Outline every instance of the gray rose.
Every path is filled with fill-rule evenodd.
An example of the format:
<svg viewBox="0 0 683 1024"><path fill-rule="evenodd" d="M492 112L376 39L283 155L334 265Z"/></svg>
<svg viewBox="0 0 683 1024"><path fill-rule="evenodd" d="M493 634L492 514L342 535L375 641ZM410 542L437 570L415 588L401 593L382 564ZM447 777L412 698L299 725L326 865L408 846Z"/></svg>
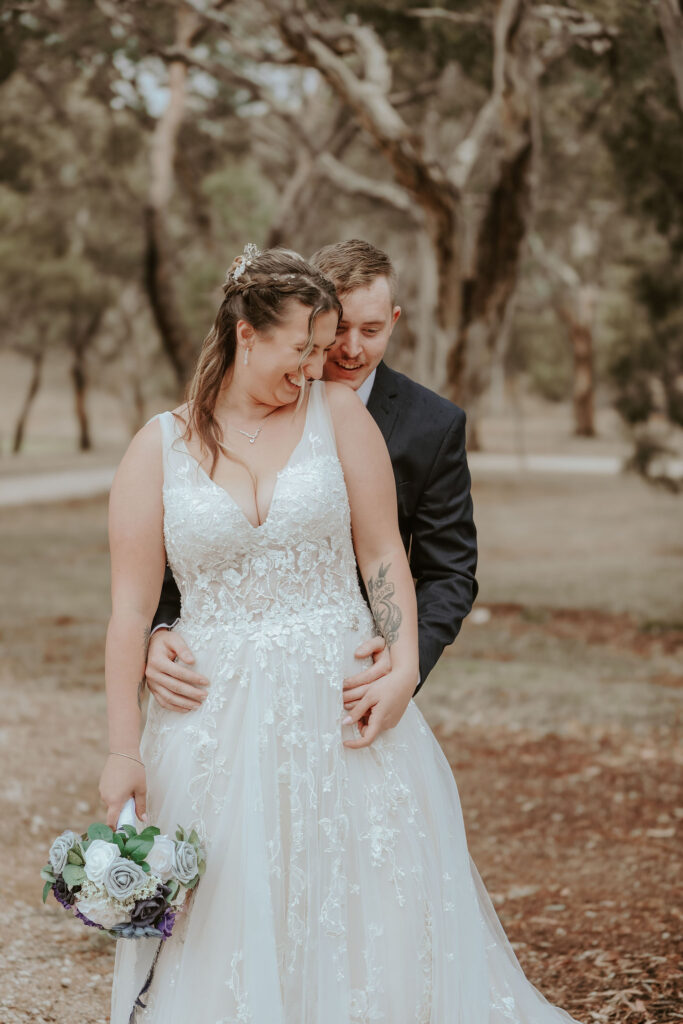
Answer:
<svg viewBox="0 0 683 1024"><path fill-rule="evenodd" d="M107 868L104 874L103 883L109 895L116 899L125 900L140 886L148 881L148 876L142 868L134 862L125 858L116 858Z"/></svg>
<svg viewBox="0 0 683 1024"><path fill-rule="evenodd" d="M51 846L49 853L49 859L52 867L55 874L60 874L63 870L67 862L68 854L71 849L80 838L78 834L70 830L66 830L58 837L54 841Z"/></svg>
<svg viewBox="0 0 683 1024"><path fill-rule="evenodd" d="M183 841L178 843L176 847L174 859L174 868L175 874L179 881L184 884L188 884L198 874L198 865L197 854L195 848L191 843Z"/></svg>

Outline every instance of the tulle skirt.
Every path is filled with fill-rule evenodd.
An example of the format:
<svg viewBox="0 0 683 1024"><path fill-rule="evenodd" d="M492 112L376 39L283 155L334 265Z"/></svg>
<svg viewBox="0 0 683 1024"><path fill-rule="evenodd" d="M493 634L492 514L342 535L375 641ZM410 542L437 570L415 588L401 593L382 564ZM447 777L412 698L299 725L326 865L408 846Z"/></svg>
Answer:
<svg viewBox="0 0 683 1024"><path fill-rule="evenodd" d="M207 848L207 870L169 939L162 946L138 1024L540 1024L571 1022L569 1015L551 1006L524 976L468 853L460 802L450 766L417 706L412 701L397 727L383 734L368 748L350 751L341 744L356 728L343 725L342 679L360 669L353 651L372 632L369 620L324 639L281 625L223 643L200 646L189 636L200 670L213 682L203 707L184 715L165 711L152 701L141 747L147 768L149 820L171 835L179 824L197 828ZM118 942L112 1001L111 1024L126 1024L159 945L154 939Z"/></svg>

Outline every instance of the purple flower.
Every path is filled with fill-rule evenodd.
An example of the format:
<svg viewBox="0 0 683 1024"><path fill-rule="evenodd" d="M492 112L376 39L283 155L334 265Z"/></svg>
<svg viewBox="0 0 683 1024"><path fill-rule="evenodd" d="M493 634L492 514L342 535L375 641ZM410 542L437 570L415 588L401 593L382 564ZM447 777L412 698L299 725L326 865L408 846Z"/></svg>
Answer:
<svg viewBox="0 0 683 1024"><path fill-rule="evenodd" d="M158 927L158 923L163 917L168 907L166 898L170 892L169 886L162 885L158 887L156 895L150 898L138 900L130 916L130 921L132 925L143 927L152 925Z"/></svg>
<svg viewBox="0 0 683 1024"><path fill-rule="evenodd" d="M57 901L64 907L68 909L73 905L77 894L80 890L82 886L75 886L70 890L60 873L56 878L52 887L52 891Z"/></svg>
<svg viewBox="0 0 683 1024"><path fill-rule="evenodd" d="M176 911L169 906L161 919L156 926L162 934L164 940L170 937L173 928L176 915Z"/></svg>

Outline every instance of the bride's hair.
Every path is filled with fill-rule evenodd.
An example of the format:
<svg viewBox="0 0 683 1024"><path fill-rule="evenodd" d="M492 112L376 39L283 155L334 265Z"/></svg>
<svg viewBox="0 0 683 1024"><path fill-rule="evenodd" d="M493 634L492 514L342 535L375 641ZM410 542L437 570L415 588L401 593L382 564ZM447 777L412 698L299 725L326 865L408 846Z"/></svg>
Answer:
<svg viewBox="0 0 683 1024"><path fill-rule="evenodd" d="M286 316L288 303L294 299L310 309L308 342L299 362L300 369L312 349L314 324L319 314L335 310L341 316L341 306L333 284L323 273L310 265L298 253L285 249L270 249L260 253L249 245L243 255L236 257L228 271L223 288L224 296L213 326L203 343L196 368L188 392L186 441L196 433L202 449L210 453L212 476L221 449L225 450L222 430L213 415L225 373L234 365L237 345L236 326L240 320L246 321L257 331L264 332L282 323Z"/></svg>

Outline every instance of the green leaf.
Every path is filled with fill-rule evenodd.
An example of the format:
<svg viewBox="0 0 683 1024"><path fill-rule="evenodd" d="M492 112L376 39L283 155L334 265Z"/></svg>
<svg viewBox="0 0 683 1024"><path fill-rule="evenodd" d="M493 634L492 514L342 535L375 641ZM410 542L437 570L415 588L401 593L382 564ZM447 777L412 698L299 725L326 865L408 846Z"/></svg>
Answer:
<svg viewBox="0 0 683 1024"><path fill-rule="evenodd" d="M119 833L125 833L126 838L130 838L134 836L137 836L137 832L134 826L128 824L124 824L116 831Z"/></svg>
<svg viewBox="0 0 683 1024"><path fill-rule="evenodd" d="M135 859L134 855L141 853L143 860L152 848L154 844L152 839L147 839L137 836L126 841L124 848L124 854L129 857Z"/></svg>
<svg viewBox="0 0 683 1024"><path fill-rule="evenodd" d="M203 860L198 863L198 874L200 878L204 873L206 868L206 864L205 860Z"/></svg>
<svg viewBox="0 0 683 1024"><path fill-rule="evenodd" d="M139 862L138 862L140 867L147 873L150 873L151 869L149 864L144 860Z"/></svg>
<svg viewBox="0 0 683 1024"><path fill-rule="evenodd" d="M47 897L52 887L53 882L46 881L43 888L42 899L43 903L46 903Z"/></svg>
<svg viewBox="0 0 683 1024"><path fill-rule="evenodd" d="M51 864L47 863L41 870L40 875L44 880L50 881L52 884L55 880L55 876Z"/></svg>
<svg viewBox="0 0 683 1024"><path fill-rule="evenodd" d="M141 837L148 838L152 838L157 835L161 835L159 827L154 826L148 826L138 834Z"/></svg>
<svg viewBox="0 0 683 1024"><path fill-rule="evenodd" d="M179 890L180 885L177 879L171 879L166 883L170 891L167 897L168 902L172 901L176 896Z"/></svg>
<svg viewBox="0 0 683 1024"><path fill-rule="evenodd" d="M82 884L87 878L84 868L76 865L67 863L62 873L64 880L69 888Z"/></svg>
<svg viewBox="0 0 683 1024"><path fill-rule="evenodd" d="M67 862L71 864L83 866L84 862L83 858L80 854L76 849L72 848L68 853Z"/></svg>
<svg viewBox="0 0 683 1024"><path fill-rule="evenodd" d="M96 823L90 825L87 831L90 840L99 839L111 842L113 838L113 830L105 824L101 823Z"/></svg>
<svg viewBox="0 0 683 1024"><path fill-rule="evenodd" d="M179 841L184 841L185 837L185 833L183 828L179 826L176 831L176 839Z"/></svg>
<svg viewBox="0 0 683 1024"><path fill-rule="evenodd" d="M197 847L200 845L199 838L194 828L189 835L188 842Z"/></svg>
<svg viewBox="0 0 683 1024"><path fill-rule="evenodd" d="M199 880L199 875L197 875L187 884L186 889L191 890L198 884Z"/></svg>

